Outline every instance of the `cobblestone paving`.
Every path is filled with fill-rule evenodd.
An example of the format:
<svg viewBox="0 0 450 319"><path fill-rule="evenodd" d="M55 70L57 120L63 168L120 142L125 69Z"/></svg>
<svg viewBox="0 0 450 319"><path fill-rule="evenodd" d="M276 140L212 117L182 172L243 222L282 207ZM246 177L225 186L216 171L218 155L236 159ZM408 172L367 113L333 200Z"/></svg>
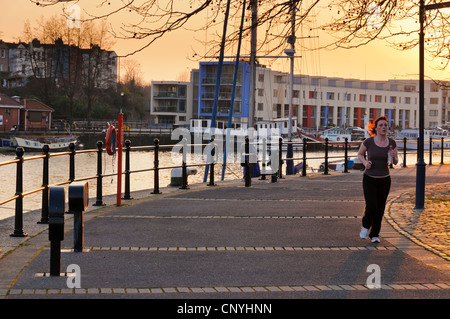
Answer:
<svg viewBox="0 0 450 319"><path fill-rule="evenodd" d="M447 260L450 260L450 183L435 185L426 187L425 197L425 209L421 210L415 210L415 192L404 193L393 201L389 210L389 217L414 241L418 241L426 248L436 253Z"/></svg>

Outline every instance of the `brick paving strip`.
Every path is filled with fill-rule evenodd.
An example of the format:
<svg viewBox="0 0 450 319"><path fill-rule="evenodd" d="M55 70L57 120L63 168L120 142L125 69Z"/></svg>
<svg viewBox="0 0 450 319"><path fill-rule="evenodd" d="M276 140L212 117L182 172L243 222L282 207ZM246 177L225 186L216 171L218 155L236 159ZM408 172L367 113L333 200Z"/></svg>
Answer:
<svg viewBox="0 0 450 319"><path fill-rule="evenodd" d="M15 289L14 288L9 291L9 296L20 295L74 295L79 294L86 295L119 294L125 294L129 295L136 294L170 294L195 293L199 294L206 293L245 293L268 292L297 292L332 291L349 291L390 290L445 290L450 289L450 283L441 282L443 283L410 283L388 284L383 284L378 288L372 288L364 284L357 284L347 285L343 284L335 285L308 285L276 286L247 286L243 287L233 286L207 287L165 287L111 288L69 288Z"/></svg>

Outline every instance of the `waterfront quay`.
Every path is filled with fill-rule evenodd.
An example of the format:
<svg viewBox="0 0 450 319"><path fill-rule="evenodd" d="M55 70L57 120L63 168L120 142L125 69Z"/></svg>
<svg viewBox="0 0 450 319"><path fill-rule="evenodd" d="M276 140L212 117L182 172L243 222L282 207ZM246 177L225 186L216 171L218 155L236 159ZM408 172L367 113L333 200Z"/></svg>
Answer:
<svg viewBox="0 0 450 319"><path fill-rule="evenodd" d="M378 244L359 238L364 203L361 171L323 173L284 176L275 183L254 178L250 187L245 187L243 180L217 182L215 186L192 184L189 189L161 188L161 194L151 194L147 191L133 193L133 199L125 201L118 207L113 196L104 196L105 206L95 208L92 197L84 217L84 252L74 252L73 216L65 215L65 231L61 252L61 276L49 276L50 260L48 225L37 224L41 211L24 214L24 225L29 237L10 237L11 220L0 220L2 251L0 258L0 297L7 299L38 298L131 298L196 299L246 298L250 299L333 298L395 298L450 298L450 261L448 237L448 211L434 211L441 204L448 208L448 201L436 202L449 194L450 165L428 165L426 172L426 201L424 210L414 211L415 166L392 168L392 187ZM79 271L72 274L74 264Z"/></svg>

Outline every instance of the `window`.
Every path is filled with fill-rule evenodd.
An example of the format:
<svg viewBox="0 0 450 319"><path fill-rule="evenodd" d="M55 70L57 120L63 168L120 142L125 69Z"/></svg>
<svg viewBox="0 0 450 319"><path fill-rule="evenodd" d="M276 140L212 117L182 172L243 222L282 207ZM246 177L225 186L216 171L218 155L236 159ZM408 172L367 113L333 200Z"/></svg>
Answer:
<svg viewBox="0 0 450 319"><path fill-rule="evenodd" d="M390 103L397 103L397 97L395 96L390 96Z"/></svg>
<svg viewBox="0 0 450 319"><path fill-rule="evenodd" d="M366 102L367 100L367 95L365 94L360 94L359 99L360 102Z"/></svg>
<svg viewBox="0 0 450 319"><path fill-rule="evenodd" d="M258 88L258 96L264 96L264 89Z"/></svg>
<svg viewBox="0 0 450 319"><path fill-rule="evenodd" d="M411 98L409 97L405 97L405 104L411 104Z"/></svg>
<svg viewBox="0 0 450 319"><path fill-rule="evenodd" d="M433 92L438 92L439 90L439 85L435 83L431 83L430 86L430 91Z"/></svg>
<svg viewBox="0 0 450 319"><path fill-rule="evenodd" d="M438 104L439 102L439 98L430 98L430 104Z"/></svg>
<svg viewBox="0 0 450 319"><path fill-rule="evenodd" d="M259 74L258 77L258 81L260 82L264 82L264 74Z"/></svg>
<svg viewBox="0 0 450 319"><path fill-rule="evenodd" d="M257 108L258 111L263 111L263 103L258 103Z"/></svg>
<svg viewBox="0 0 450 319"><path fill-rule="evenodd" d="M438 116L438 110L430 110L429 112L429 116Z"/></svg>
<svg viewBox="0 0 450 319"><path fill-rule="evenodd" d="M327 92L327 100L334 100L335 98L335 93L333 92Z"/></svg>
<svg viewBox="0 0 450 319"><path fill-rule="evenodd" d="M41 112L29 112L29 117L28 117L30 122L41 122L42 118L42 116Z"/></svg>
<svg viewBox="0 0 450 319"><path fill-rule="evenodd" d="M375 95L375 102L380 103L382 102L382 96L380 95Z"/></svg>
<svg viewBox="0 0 450 319"><path fill-rule="evenodd" d="M312 99L317 99L318 97L318 92L316 91L309 91L309 98Z"/></svg>

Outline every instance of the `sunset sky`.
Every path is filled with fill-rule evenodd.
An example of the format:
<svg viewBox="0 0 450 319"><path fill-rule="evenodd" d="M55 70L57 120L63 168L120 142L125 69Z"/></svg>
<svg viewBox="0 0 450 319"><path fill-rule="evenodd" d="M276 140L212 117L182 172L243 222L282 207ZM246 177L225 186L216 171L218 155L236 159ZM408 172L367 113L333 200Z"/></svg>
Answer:
<svg viewBox="0 0 450 319"><path fill-rule="evenodd" d="M295 62L295 73L315 75L373 80L381 80L399 78L418 78L418 49L407 51L398 51L390 47L384 42L379 41L358 49L323 50L312 52L301 52L297 48L297 55L303 56ZM177 80L180 75L198 67L198 61L192 61L193 50L194 46L199 53L204 53L205 49L197 40L204 40L212 36L202 32L180 30L168 34L149 47L131 57L131 58L140 62L144 76L144 81L149 83L153 80ZM0 0L0 7L2 15L0 22L0 39L7 42L14 42L18 41L23 30L24 23L28 19L33 27L41 16L46 17L56 14L62 14L63 4L47 7L40 7L28 0ZM117 40L112 49L119 55L125 55L145 44L145 40L136 41L126 40ZM448 72L434 70L432 61L426 61L426 76L441 80L450 80ZM289 59L280 59L276 62L261 60L261 63L276 70L289 72ZM113 26L118 27L126 21L127 16L123 16L112 22ZM191 28L196 23L200 23L206 17L199 15L197 21L192 23ZM320 38L306 41L316 41L317 45L322 43L324 39ZM80 0L79 4L85 10L85 2ZM248 49L250 44L243 44L243 50Z"/></svg>

